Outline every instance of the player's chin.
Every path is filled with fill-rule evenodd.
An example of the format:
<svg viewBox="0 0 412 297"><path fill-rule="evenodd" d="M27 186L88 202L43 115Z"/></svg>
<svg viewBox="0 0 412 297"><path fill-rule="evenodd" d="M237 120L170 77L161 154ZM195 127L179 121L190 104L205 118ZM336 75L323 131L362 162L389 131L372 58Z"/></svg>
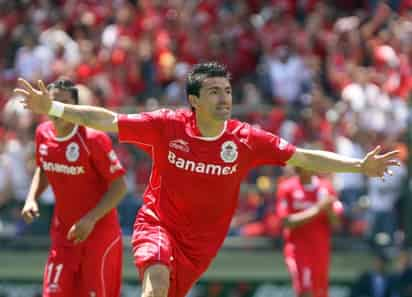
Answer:
<svg viewBox="0 0 412 297"><path fill-rule="evenodd" d="M218 120L225 120L230 119L231 115L231 110L227 109L223 109L225 110L220 110L216 112L215 117Z"/></svg>

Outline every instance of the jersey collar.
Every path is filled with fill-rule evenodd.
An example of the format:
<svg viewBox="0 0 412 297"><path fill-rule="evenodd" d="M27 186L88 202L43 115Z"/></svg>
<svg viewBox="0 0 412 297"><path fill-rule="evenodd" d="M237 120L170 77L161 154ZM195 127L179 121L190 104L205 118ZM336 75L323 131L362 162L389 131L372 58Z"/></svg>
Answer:
<svg viewBox="0 0 412 297"><path fill-rule="evenodd" d="M74 136L77 132L79 127L78 125L75 125L71 132L69 133L65 136L61 137L57 137L55 133L55 131L53 137L56 141L60 142L63 142L68 140Z"/></svg>
<svg viewBox="0 0 412 297"><path fill-rule="evenodd" d="M205 137L201 136L201 133L196 124L196 121L195 114L193 111L190 117L189 125L187 127L187 132L190 137L206 141L214 141L218 139L226 132L227 126L227 119L224 123L224 126L222 130L217 136L209 137Z"/></svg>

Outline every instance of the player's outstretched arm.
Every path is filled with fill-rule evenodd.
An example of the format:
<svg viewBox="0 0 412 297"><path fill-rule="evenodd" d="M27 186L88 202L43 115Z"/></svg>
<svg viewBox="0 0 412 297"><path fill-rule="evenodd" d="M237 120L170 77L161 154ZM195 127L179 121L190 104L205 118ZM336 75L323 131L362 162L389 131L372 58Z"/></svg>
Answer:
<svg viewBox="0 0 412 297"><path fill-rule="evenodd" d="M67 235L68 240L73 240L75 244L79 243L85 240L89 235L93 229L96 222L109 212L111 210L116 207L125 195L127 191L126 183L124 178L125 177L121 176L112 181L107 192L103 196L97 205L71 227Z"/></svg>
<svg viewBox="0 0 412 297"><path fill-rule="evenodd" d="M47 187L48 185L48 181L45 172L39 167L37 167L34 173L29 191L24 205L21 212L21 215L26 223L30 223L36 218L40 216L37 200Z"/></svg>
<svg viewBox="0 0 412 297"><path fill-rule="evenodd" d="M25 97L21 102L25 107L36 113L58 117L70 122L81 125L91 127L98 130L110 132L118 132L117 121L117 114L109 110L99 107L84 105L72 105L52 100L46 87L41 79L38 82L38 89L22 78L19 78L19 83L21 87L14 90L14 92Z"/></svg>
<svg viewBox="0 0 412 297"><path fill-rule="evenodd" d="M399 152L397 151L393 151L380 155L381 147L377 146L374 150L370 151L363 159L358 159L346 157L332 152L317 150L302 149L298 148L291 158L287 163L289 165L300 167L313 171L325 173L330 172L341 172L362 173L369 177L384 177L386 173L392 175L392 171L388 168L391 166L400 166L399 162L396 158Z"/></svg>

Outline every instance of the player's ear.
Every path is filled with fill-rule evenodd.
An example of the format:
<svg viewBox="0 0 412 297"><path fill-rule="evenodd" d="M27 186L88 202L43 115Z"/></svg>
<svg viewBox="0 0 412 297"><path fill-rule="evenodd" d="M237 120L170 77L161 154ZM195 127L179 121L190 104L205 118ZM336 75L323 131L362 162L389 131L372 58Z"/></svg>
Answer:
<svg viewBox="0 0 412 297"><path fill-rule="evenodd" d="M198 97L194 95L189 95L188 98L190 104L192 108L196 109L198 105L198 103L199 97Z"/></svg>

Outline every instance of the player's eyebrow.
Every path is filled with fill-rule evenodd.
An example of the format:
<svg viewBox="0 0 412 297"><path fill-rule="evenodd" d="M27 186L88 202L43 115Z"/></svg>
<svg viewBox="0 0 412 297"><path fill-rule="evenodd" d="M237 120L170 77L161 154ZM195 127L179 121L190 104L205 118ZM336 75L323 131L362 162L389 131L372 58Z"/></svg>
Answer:
<svg viewBox="0 0 412 297"><path fill-rule="evenodd" d="M231 86L220 87L218 86L209 86L211 87L207 87L206 90L216 90L221 89L230 90L232 89Z"/></svg>

